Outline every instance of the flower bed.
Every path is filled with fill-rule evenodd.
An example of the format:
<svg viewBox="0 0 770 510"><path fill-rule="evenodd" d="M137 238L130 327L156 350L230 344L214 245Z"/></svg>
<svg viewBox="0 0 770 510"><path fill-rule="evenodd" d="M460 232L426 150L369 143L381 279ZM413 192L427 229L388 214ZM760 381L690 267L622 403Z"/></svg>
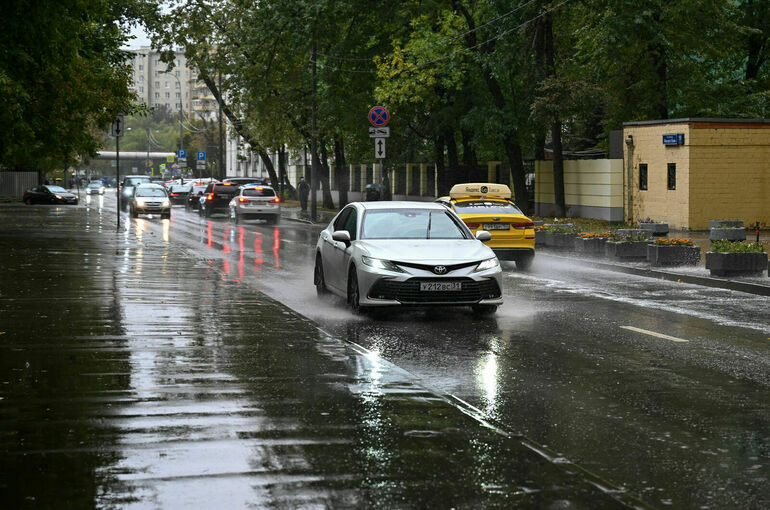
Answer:
<svg viewBox="0 0 770 510"><path fill-rule="evenodd" d="M669 228L667 223L658 222L649 218L639 221L639 225L640 229L649 231L653 236L662 236L668 234Z"/></svg>
<svg viewBox="0 0 770 510"><path fill-rule="evenodd" d="M700 259L700 248L690 239L675 238L673 239L656 239L654 242L647 245L647 260L653 266L667 266L696 265Z"/></svg>
<svg viewBox="0 0 770 510"><path fill-rule="evenodd" d="M716 276L755 275L765 271L768 267L768 258L763 246L741 241L733 241L717 240L712 245L712 251L706 253L706 268L710 270L711 275Z"/></svg>
<svg viewBox="0 0 770 510"><path fill-rule="evenodd" d="M571 225L550 225L548 229L545 230L544 243L546 247L564 250L574 249L574 240L577 236L573 226Z"/></svg>
<svg viewBox="0 0 770 510"><path fill-rule="evenodd" d="M577 234L577 236L574 241L574 247L577 252L586 255L604 255L606 242L611 235L611 232L582 232Z"/></svg>

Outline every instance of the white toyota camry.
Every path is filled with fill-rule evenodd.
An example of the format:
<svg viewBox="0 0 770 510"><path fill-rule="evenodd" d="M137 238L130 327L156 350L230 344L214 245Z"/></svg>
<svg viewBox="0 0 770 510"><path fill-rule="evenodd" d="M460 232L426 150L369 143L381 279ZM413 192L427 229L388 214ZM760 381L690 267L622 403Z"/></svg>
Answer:
<svg viewBox="0 0 770 510"><path fill-rule="evenodd" d="M320 234L316 249L314 280L319 296L331 292L347 300L356 313L371 307L402 305L415 306L435 305L470 306L478 313L492 314L502 302L502 275L499 262L492 250L482 243L491 238L487 231L478 231L475 237L455 213L437 203L386 202L354 202L345 207Z"/></svg>

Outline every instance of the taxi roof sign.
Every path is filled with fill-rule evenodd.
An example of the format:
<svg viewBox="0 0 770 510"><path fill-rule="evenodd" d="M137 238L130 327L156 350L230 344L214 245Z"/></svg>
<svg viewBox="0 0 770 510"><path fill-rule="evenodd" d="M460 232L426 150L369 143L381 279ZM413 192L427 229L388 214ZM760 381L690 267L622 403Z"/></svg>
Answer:
<svg viewBox="0 0 770 510"><path fill-rule="evenodd" d="M509 187L503 184L489 183L465 183L456 185L451 188L449 196L452 198L471 197L497 197L505 199L510 199L512 195Z"/></svg>

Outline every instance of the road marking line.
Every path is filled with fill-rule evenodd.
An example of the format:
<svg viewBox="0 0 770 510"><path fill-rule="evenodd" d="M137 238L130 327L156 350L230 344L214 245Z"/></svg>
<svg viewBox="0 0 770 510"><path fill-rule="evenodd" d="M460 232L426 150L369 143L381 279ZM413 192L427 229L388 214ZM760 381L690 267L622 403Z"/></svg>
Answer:
<svg viewBox="0 0 770 510"><path fill-rule="evenodd" d="M641 333L656 337L670 340L676 342L689 342L689 340L679 338L659 333L638 328L629 326L619 326L624 329Z"/></svg>

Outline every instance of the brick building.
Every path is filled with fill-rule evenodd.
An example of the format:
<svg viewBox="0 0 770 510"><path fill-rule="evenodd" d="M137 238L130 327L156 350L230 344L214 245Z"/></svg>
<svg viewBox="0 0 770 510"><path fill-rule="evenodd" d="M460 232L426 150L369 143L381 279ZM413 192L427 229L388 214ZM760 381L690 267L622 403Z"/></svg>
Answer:
<svg viewBox="0 0 770 510"><path fill-rule="evenodd" d="M630 181L630 217L635 220L649 217L655 220L666 222L674 229L707 230L709 220L741 219L748 226L760 221L765 226L770 225L770 120L685 118L669 120L630 122L623 125L625 173L625 211L628 218ZM629 161L631 171L629 180L628 169Z"/></svg>

